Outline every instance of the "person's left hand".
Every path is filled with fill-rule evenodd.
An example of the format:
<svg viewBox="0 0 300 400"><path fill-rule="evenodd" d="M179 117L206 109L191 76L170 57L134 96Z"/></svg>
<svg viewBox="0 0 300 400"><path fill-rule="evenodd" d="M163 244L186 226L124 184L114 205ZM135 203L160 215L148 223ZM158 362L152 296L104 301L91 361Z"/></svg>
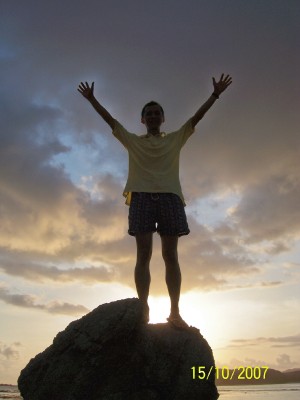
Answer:
<svg viewBox="0 0 300 400"><path fill-rule="evenodd" d="M228 86L232 83L232 79L228 74L224 79L224 74L222 74L220 80L217 82L213 76L212 81L213 79L214 93L218 95L219 95L224 91L226 90Z"/></svg>

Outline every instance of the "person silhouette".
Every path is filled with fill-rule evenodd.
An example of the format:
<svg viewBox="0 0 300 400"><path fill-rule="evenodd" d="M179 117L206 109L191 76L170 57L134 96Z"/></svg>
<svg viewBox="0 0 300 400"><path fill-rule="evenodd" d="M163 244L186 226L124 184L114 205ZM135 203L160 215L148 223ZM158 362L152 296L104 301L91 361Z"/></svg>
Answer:
<svg viewBox="0 0 300 400"><path fill-rule="evenodd" d="M141 122L145 125L147 132L144 136L128 132L99 102L94 95L94 82L90 85L86 82L79 85L78 90L88 101L110 127L114 136L121 142L128 152L129 160L128 178L123 194L126 198L126 203L129 207L129 234L135 236L137 252L134 276L138 296L142 304L144 323L149 322L149 310L148 299L151 279L150 270L150 265L153 243L153 233L158 232L161 238L162 254L165 265L165 275L171 306L170 314L167 320L177 328L188 328L187 324L180 315L179 304L181 285L181 272L178 259L178 237L190 233L184 208L185 204L179 179L179 156L182 148L194 131L195 127L219 97L228 87L232 82L232 77L222 74L218 82L212 77L213 91L211 95L188 121L177 130L167 134L161 131L161 126L165 121L164 111L161 105L155 101L151 101L144 106L141 113Z"/></svg>

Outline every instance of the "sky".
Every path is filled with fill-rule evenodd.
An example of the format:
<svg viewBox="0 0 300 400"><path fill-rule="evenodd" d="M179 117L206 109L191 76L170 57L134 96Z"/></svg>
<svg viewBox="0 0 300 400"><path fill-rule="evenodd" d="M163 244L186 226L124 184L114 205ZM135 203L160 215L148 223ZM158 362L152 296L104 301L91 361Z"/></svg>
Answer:
<svg viewBox="0 0 300 400"><path fill-rule="evenodd" d="M21 2L0 0L0 59L1 65L0 114L0 383L16 383L18 376L30 359L50 345L55 335L69 324L103 303L136 296L133 275L135 260L135 240L127 234L128 207L124 203L122 192L127 178L128 162L126 150L113 136L110 129L76 89L81 81L95 82L95 95L102 105L131 132L144 135L145 128L140 121L140 110L147 101L156 100L164 106L166 120L161 130L170 132L180 127L206 101L213 91L212 77L219 78L222 73L231 74L233 82L199 124L181 152L180 176L191 234L179 239L179 257L182 273L181 315L188 323L198 328L212 347L217 366L266 366L280 370L300 367L300 209L299 138L300 3L296 0L182 0L38 1ZM150 322L165 322L170 312L159 236L155 235L153 256L151 261Z"/></svg>

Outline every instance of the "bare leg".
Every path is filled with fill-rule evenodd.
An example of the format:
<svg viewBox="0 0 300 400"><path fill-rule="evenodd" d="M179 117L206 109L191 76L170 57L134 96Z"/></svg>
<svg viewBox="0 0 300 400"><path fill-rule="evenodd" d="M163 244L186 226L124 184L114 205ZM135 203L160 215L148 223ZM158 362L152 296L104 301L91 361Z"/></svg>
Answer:
<svg viewBox="0 0 300 400"><path fill-rule="evenodd" d="M180 267L178 261L177 246L178 240L178 236L161 236L162 244L162 253L165 264L166 270L166 282L170 298L171 304L171 314L175 314L179 315L179 303L181 283L181 274Z"/></svg>
<svg viewBox="0 0 300 400"><path fill-rule="evenodd" d="M180 315L179 308L179 304L181 284L181 273L179 264L178 259L177 247L178 243L178 236L161 236L162 246L162 253L165 264L166 270L166 282L170 298L171 304L171 309L170 316L168 320L178 327L183 328L187 327L187 325L182 319Z"/></svg>
<svg viewBox="0 0 300 400"><path fill-rule="evenodd" d="M149 311L148 300L150 284L151 280L150 271L150 262L152 254L153 234L151 231L150 233L136 234L137 253L137 257L135 269L135 282L138 296L143 305L144 311L144 318L145 322L149 322Z"/></svg>

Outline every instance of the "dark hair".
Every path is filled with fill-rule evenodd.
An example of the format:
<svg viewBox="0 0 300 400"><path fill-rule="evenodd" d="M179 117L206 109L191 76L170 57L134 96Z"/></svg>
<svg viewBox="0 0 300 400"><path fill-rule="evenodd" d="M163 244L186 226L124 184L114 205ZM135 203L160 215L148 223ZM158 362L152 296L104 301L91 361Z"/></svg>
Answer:
<svg viewBox="0 0 300 400"><path fill-rule="evenodd" d="M163 116L164 116L164 111L161 105L158 103L154 101L151 101L146 104L144 106L141 113L142 118L144 116L146 107L151 106L159 106Z"/></svg>

